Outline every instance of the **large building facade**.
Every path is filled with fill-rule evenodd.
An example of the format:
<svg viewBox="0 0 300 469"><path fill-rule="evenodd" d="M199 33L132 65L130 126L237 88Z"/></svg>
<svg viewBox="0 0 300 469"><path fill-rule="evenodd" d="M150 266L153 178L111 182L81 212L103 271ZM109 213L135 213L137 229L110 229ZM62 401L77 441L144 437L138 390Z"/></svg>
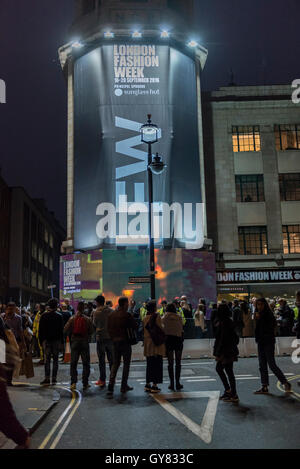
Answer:
<svg viewBox="0 0 300 469"><path fill-rule="evenodd" d="M61 244L65 236L65 232L56 219L53 213L48 210L43 199L32 199L22 187L10 187L9 192L8 203L10 208L9 219L9 239L5 250L7 258L7 279L2 298L3 303L12 300L21 305L25 306L39 302L48 300L51 294L50 286L55 286L52 293L58 296L59 286L59 264Z"/></svg>
<svg viewBox="0 0 300 469"><path fill-rule="evenodd" d="M147 273L147 245L131 246L126 242L103 242L97 231L101 202L116 203L119 196L126 196L130 202L146 202L147 196L145 154L141 150L138 134L145 115L151 113L162 131L157 147L168 166L167 173L154 189L159 195L158 200L170 203L185 201L201 202L204 208L202 229L204 247L191 255L176 243L156 242L157 280L160 298L188 292L195 303L203 295L210 301L216 301L216 283L219 298L259 296L293 296L299 286L300 234L299 156L300 146L300 107L291 102L291 86L225 87L210 93L202 93L201 80L208 54L206 49L193 40L193 1L158 0L140 1L83 1L77 0L75 18L70 35L72 41L59 49L59 53L68 88L68 211L67 238L63 245L65 256L61 265L61 297L72 294L77 299L90 299L97 289L115 297L122 292L141 300L148 296L148 285L130 285L129 278ZM141 70L133 70L128 64L144 65L148 59L150 66L143 82ZM134 179L129 168L135 157L134 167L141 165L143 174ZM143 85L147 81L161 85Z"/></svg>
<svg viewBox="0 0 300 469"><path fill-rule="evenodd" d="M0 224L1 228L0 235L0 303L2 304L4 301L7 293L8 287L9 265L9 248L10 226L10 190L7 184L2 178L0 172Z"/></svg>
<svg viewBox="0 0 300 469"><path fill-rule="evenodd" d="M232 298L237 295L246 296L264 296L268 297L281 296L293 297L296 290L300 290L300 106L292 102L292 86L252 86L248 87L228 86L204 96L204 113L205 157L208 180L213 182L208 189L208 211L211 215L208 220L209 234L214 241L214 248L217 257L218 289L220 297Z"/></svg>
<svg viewBox="0 0 300 469"><path fill-rule="evenodd" d="M147 1L129 1L76 2L76 17L71 29L72 42L60 48L60 59L68 83L68 236L63 246L66 256L62 261L62 296L71 293L78 299L89 299L84 295L88 289L82 271L86 268L90 273L93 261L100 266L94 280L101 277L103 291L112 297L131 292L139 301L149 297L149 285L134 284L130 279L149 275L148 254L149 233L138 234L143 221L141 212L139 222L124 218L124 207L148 203L147 167L148 161L147 147L141 141L140 129L147 119L147 114L152 114L152 119L158 126L158 142L155 148L162 156L168 168L163 175L154 177L154 210L161 211L176 204L184 209L179 216L171 214L169 229L162 231L157 215L159 234L155 233L158 296L169 298L185 292L194 277L199 284L193 288L196 302L200 296L207 296L211 301L216 299L214 255L207 251L211 245L207 235L205 204L205 176L202 125L201 78L207 57L207 50L192 39L193 1L180 1L151 0ZM180 230L188 217L191 225L189 233L193 233L194 241L187 233L186 226ZM186 212L185 204L194 206L191 213ZM172 269L178 276L170 282ZM109 224L115 220L118 232ZM205 274L199 287L200 271ZM196 248L196 252L192 258L188 252ZM110 215L111 204L117 212ZM109 219L101 219L107 211Z"/></svg>

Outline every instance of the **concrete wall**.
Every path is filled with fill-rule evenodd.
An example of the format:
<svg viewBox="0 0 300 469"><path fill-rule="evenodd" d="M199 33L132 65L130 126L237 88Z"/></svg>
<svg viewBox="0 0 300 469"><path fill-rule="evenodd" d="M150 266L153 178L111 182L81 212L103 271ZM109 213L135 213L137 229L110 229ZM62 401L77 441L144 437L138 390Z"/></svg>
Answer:
<svg viewBox="0 0 300 469"><path fill-rule="evenodd" d="M260 226L258 225L266 226L266 204L263 202L252 202L250 203L237 203L237 214L238 226Z"/></svg>
<svg viewBox="0 0 300 469"><path fill-rule="evenodd" d="M283 225L289 224L294 225L300 224L300 201L283 201L281 203L282 221Z"/></svg>

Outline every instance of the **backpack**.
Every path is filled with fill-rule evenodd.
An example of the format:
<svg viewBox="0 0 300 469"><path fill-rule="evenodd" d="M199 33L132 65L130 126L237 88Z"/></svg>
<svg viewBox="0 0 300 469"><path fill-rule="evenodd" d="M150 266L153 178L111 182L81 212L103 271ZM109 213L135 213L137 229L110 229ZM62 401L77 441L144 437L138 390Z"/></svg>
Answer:
<svg viewBox="0 0 300 469"><path fill-rule="evenodd" d="M87 326L85 318L82 316L76 316L74 320L73 335L76 336L85 337L87 334Z"/></svg>

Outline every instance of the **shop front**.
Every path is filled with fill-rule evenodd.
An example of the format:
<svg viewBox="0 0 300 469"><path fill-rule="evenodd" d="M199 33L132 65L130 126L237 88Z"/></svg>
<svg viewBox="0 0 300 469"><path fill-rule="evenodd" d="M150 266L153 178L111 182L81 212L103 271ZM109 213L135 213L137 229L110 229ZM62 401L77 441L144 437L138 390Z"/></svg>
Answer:
<svg viewBox="0 0 300 469"><path fill-rule="evenodd" d="M249 300L254 297L263 297L273 299L280 297L284 298L289 302L295 301L295 293L300 290L300 268L275 268L273 269L251 269L221 270L217 271L217 288L219 301L224 300L231 301L236 298L242 300Z"/></svg>

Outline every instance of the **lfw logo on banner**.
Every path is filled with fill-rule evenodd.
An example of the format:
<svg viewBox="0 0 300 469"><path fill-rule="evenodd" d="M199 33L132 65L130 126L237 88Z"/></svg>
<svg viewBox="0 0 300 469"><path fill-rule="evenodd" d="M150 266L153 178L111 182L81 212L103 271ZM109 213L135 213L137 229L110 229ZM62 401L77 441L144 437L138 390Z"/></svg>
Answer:
<svg viewBox="0 0 300 469"><path fill-rule="evenodd" d="M138 133L137 135L121 141L116 142L116 153L131 158L133 163L116 168L116 184L115 188L116 206L110 203L102 203L97 206L96 215L101 217L96 226L96 232L99 239L103 241L107 238L115 239L117 245L144 245L149 243L149 205L145 201L145 183L133 183L134 200L128 203L129 185L125 178L147 172L148 156L147 152L137 149L141 144L140 130L142 123L129 120L119 117L115 117L115 127ZM203 247L204 241L204 203L179 203L175 202L171 205L161 202L154 202L152 206L153 228L151 235L157 242L163 239L175 239L183 243L187 249L199 249ZM159 130L159 139L162 135L161 128Z"/></svg>

